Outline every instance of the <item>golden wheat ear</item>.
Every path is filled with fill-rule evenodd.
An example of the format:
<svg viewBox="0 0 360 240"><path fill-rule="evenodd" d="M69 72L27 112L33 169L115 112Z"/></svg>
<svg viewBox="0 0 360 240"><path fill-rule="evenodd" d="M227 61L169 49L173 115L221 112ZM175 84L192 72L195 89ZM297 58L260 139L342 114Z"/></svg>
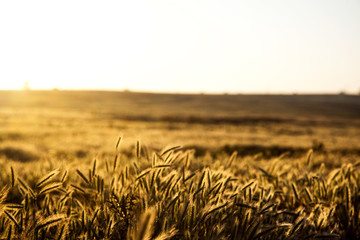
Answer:
<svg viewBox="0 0 360 240"><path fill-rule="evenodd" d="M150 240L152 237L154 229L156 212L155 208L153 207L154 208L149 208L143 213L141 215L136 225L130 232L128 239L135 240Z"/></svg>

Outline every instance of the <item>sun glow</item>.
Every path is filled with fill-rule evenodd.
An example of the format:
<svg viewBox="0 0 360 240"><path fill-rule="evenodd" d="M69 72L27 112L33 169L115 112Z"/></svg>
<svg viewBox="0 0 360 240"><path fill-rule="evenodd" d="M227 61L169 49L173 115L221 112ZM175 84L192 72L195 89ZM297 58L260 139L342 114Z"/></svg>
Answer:
<svg viewBox="0 0 360 240"><path fill-rule="evenodd" d="M141 5L134 2L116 1L107 1L103 2L93 1L62 1L57 3L49 1L40 1L30 2L26 1L20 5L9 2L0 5L9 4L0 8L0 21L12 23L7 25L1 24L2 35L7 37L0 39L2 56L0 59L2 68L0 88L9 89L21 88L26 80L30 83L32 88L39 89L47 89L59 86L69 86L73 88L91 87L93 79L100 77L125 62L137 56L151 40L152 22L151 15Z"/></svg>
<svg viewBox="0 0 360 240"><path fill-rule="evenodd" d="M356 93L359 89L360 69L357 64L360 60L360 14L360 4L356 1L271 1L242 2L234 1L194 1L186 0L177 2L161 0L147 1L49 1L0 1L0 89L20 89L25 81L29 81L31 89L104 89L117 90L126 89L147 91L200 92L335 92L342 90Z"/></svg>

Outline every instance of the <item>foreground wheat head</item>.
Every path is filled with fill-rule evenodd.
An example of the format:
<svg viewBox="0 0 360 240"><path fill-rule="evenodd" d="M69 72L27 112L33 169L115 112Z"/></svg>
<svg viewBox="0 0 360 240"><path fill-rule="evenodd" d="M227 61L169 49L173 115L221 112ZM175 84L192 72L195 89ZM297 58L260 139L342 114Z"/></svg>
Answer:
<svg viewBox="0 0 360 240"><path fill-rule="evenodd" d="M312 152L300 159L295 159L291 163L283 156L270 160L263 166L254 160L239 159L235 153L227 159L222 159L220 166L205 166L198 163L202 160L194 158L191 151L184 151L179 147L170 148L161 152L154 152L152 156L141 150L140 143L136 143L136 154L132 161L123 161L118 141L113 161L95 160L87 170L81 169L55 170L33 182L26 182L10 167L8 184L0 190L0 235L2 239L172 239L354 239L360 239L359 216L360 203L359 198L360 172L358 168L359 164L349 164L330 171L321 166L317 167L313 166Z"/></svg>

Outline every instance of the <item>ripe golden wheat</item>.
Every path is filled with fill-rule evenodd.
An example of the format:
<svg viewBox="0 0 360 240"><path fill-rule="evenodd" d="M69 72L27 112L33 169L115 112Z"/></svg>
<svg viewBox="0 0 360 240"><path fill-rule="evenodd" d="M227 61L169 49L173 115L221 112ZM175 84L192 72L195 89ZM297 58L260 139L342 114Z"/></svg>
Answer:
<svg viewBox="0 0 360 240"><path fill-rule="evenodd" d="M220 167L194 167L193 163L201 160L193 158L192 151L184 151L179 147L170 148L160 153L156 152L151 156L144 156L139 141L136 145L136 153L133 161L126 162L122 159L119 140L116 146L117 151L112 162L96 159L86 172L82 169L71 169L55 170L34 182L26 182L10 167L8 184L0 190L0 239L176 239L356 239L360 238L359 217L360 202L359 197L360 175L359 164L349 164L330 171L325 171L322 166L313 166L312 151L302 159L294 159L290 163L285 155L268 161L265 167L260 165L254 160L239 159L235 153L223 161Z"/></svg>

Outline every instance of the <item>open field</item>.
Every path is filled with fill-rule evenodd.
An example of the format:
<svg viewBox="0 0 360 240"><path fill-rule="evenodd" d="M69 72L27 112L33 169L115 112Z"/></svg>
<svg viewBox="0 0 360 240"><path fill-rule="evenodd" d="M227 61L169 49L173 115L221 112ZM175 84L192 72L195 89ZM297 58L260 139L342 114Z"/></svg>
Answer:
<svg viewBox="0 0 360 240"><path fill-rule="evenodd" d="M180 95L115 92L73 92L69 91L29 92L6 92L0 92L0 146L10 143L30 148L42 155L54 154L60 156L72 153L92 158L99 153L112 153L113 146L118 136L124 136L126 149L139 139L144 144L157 149L177 145L199 148L199 154L207 150L227 150L229 155L234 148L245 155L248 149L251 154L268 149L279 149L276 154L290 150L296 152L306 151L316 145L329 151L345 153L360 152L360 96L332 95L282 95Z"/></svg>
<svg viewBox="0 0 360 240"><path fill-rule="evenodd" d="M157 94L122 92L30 91L0 91L0 165L3 170L0 176L2 191L0 195L0 237L37 238L142 239L147 234L153 239L300 239L306 238L345 239L360 239L359 221L360 198L360 96L352 95L229 95ZM164 151L175 146L183 147ZM121 144L116 147L120 135Z"/></svg>

